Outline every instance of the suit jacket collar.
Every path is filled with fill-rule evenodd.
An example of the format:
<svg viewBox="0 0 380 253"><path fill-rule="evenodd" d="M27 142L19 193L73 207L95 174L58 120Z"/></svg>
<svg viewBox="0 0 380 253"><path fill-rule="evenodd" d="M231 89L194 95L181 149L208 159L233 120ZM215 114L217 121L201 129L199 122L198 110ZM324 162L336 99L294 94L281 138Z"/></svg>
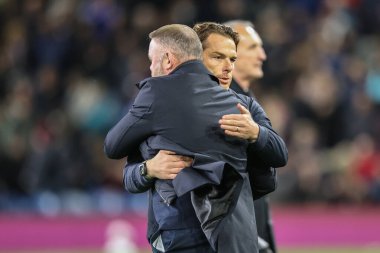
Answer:
<svg viewBox="0 0 380 253"><path fill-rule="evenodd" d="M181 64L168 75L176 74L193 73L203 73L209 75L211 79L219 84L219 79L212 74L211 74L200 60L189 60L191 61L187 61Z"/></svg>
<svg viewBox="0 0 380 253"><path fill-rule="evenodd" d="M240 86L233 78L230 86L230 90L231 89L237 93L240 94L248 96L252 96L253 95L249 92L245 92Z"/></svg>
<svg viewBox="0 0 380 253"><path fill-rule="evenodd" d="M215 81L219 86L219 82L218 78L211 74L200 60L191 60L183 63L176 67L169 75L179 74L192 73L202 74L206 74L210 76L211 80ZM136 84L139 90L140 89L144 86L146 82L155 77L150 77L143 80Z"/></svg>
<svg viewBox="0 0 380 253"><path fill-rule="evenodd" d="M191 60L182 63L175 68L169 75L175 74L194 73L200 73L200 72L209 74L208 70L206 68L201 61L197 60Z"/></svg>

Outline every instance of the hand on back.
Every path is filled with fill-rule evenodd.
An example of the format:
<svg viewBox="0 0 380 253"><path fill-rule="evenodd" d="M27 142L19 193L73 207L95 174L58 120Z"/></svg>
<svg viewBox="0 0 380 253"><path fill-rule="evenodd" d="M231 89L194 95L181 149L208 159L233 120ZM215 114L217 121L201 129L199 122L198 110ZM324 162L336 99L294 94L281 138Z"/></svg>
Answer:
<svg viewBox="0 0 380 253"><path fill-rule="evenodd" d="M247 140L251 142L255 142L257 140L259 132L259 127L257 123L253 120L249 111L245 107L239 104L237 106L241 114L232 114L224 115L219 122L221 128L225 130L225 134Z"/></svg>
<svg viewBox="0 0 380 253"><path fill-rule="evenodd" d="M147 171L149 176L160 179L174 179L181 170L187 167L190 167L193 161L193 159L189 157L178 155L174 152L165 150L160 150L156 156L151 159L147 161L146 166L147 164Z"/></svg>

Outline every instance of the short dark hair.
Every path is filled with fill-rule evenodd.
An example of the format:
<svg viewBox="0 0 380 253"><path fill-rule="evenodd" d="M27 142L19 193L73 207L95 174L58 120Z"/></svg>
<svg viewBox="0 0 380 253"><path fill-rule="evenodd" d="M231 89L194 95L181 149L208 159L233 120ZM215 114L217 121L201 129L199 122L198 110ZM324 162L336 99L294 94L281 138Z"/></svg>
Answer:
<svg viewBox="0 0 380 253"><path fill-rule="evenodd" d="M194 25L193 29L197 34L202 44L203 50L208 47L206 43L207 39L210 35L215 33L224 36L233 40L235 44L236 48L237 48L240 39L239 38L239 34L232 29L231 27L221 24L213 22L201 22L203 23L198 23Z"/></svg>
<svg viewBox="0 0 380 253"><path fill-rule="evenodd" d="M202 46L198 37L194 30L188 26L180 24L169 24L171 25L166 25L159 28L150 33L148 37L152 40L155 39L162 46L168 49L181 60L197 59L200 60L202 59Z"/></svg>

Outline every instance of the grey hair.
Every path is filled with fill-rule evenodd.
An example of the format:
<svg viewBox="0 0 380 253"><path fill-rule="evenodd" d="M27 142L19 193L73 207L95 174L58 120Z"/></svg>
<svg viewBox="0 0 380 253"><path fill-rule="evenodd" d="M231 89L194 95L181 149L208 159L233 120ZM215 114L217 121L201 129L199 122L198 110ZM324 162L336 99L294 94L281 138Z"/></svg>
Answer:
<svg viewBox="0 0 380 253"><path fill-rule="evenodd" d="M254 28L254 24L250 21L246 20L232 20L228 21L224 23L223 24L223 25L228 26L234 29L235 28L237 28L235 27L239 25L248 26Z"/></svg>
<svg viewBox="0 0 380 253"><path fill-rule="evenodd" d="M169 50L181 61L186 61L195 59L198 60L202 60L202 54L203 52L202 45L196 33L193 29L188 26L180 24L171 24L160 27L149 34L149 37L152 41L153 39L157 42L162 46Z"/></svg>

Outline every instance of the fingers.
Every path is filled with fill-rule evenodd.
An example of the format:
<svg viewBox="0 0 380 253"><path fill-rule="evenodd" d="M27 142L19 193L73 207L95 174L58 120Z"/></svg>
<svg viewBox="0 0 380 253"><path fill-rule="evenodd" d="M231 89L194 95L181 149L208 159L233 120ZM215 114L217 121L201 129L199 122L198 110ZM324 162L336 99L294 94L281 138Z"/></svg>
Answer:
<svg viewBox="0 0 380 253"><path fill-rule="evenodd" d="M179 173L169 174L171 173L164 174L166 173L162 173L159 177L159 179L174 179L177 175Z"/></svg>
<svg viewBox="0 0 380 253"><path fill-rule="evenodd" d="M235 125L226 125L223 124L219 126L224 130L230 131L233 132L240 132L244 129L243 128Z"/></svg>
<svg viewBox="0 0 380 253"><path fill-rule="evenodd" d="M177 155L175 152L166 150L160 150L156 157L159 158L159 161L164 162L174 162L179 161L190 162L190 163L194 160L190 157L189 157L181 155Z"/></svg>
<svg viewBox="0 0 380 253"><path fill-rule="evenodd" d="M168 157L166 161L170 167L180 167L184 168L186 167L190 167L193 161L193 159L189 157L176 155L174 156Z"/></svg>
<svg viewBox="0 0 380 253"><path fill-rule="evenodd" d="M166 166L160 168L155 174L157 178L162 179L174 179L177 174L185 168L188 166L175 166L172 164L168 165L167 163ZM180 164L178 165L183 165L181 164Z"/></svg>
<svg viewBox="0 0 380 253"><path fill-rule="evenodd" d="M174 151L164 150L160 150L159 153L161 153L163 155L169 155L171 156L166 156L166 157L171 159L169 160L178 161L187 161L192 162L193 159L190 157L185 156L181 155L177 155Z"/></svg>
<svg viewBox="0 0 380 253"><path fill-rule="evenodd" d="M171 180L176 179L174 178L178 175L176 174L170 174L166 176L168 177L163 179L173 179Z"/></svg>
<svg viewBox="0 0 380 253"><path fill-rule="evenodd" d="M220 127L225 130L238 131L238 128L241 129L245 127L245 121L241 120L228 120L222 119L220 120L219 121Z"/></svg>
<svg viewBox="0 0 380 253"><path fill-rule="evenodd" d="M224 125L228 125L235 126L237 125L239 121L235 120L227 119L221 119L220 121L219 119L219 124Z"/></svg>
<svg viewBox="0 0 380 253"><path fill-rule="evenodd" d="M191 162L181 161L174 161L176 162L172 162L169 164L168 162L168 168L174 168L172 169L183 168L189 167L191 166Z"/></svg>
<svg viewBox="0 0 380 253"><path fill-rule="evenodd" d="M237 107L240 112L240 114L231 114L223 115L222 118L224 120L241 120L245 118L247 116L242 116L245 115L250 115L250 114L249 110L244 107L244 106L239 103L238 102Z"/></svg>
<svg viewBox="0 0 380 253"><path fill-rule="evenodd" d="M250 114L249 110L244 107L244 106L239 103L238 102L237 107L239 110L241 114Z"/></svg>
<svg viewBox="0 0 380 253"><path fill-rule="evenodd" d="M241 114L233 114L223 115L223 116L219 121L220 127L224 130L229 132L225 134L228 134L233 136L242 137L240 133L248 133L251 126L253 122L250 112L242 105L238 102L237 106Z"/></svg>
<svg viewBox="0 0 380 253"><path fill-rule="evenodd" d="M176 157L178 160L179 161L183 161L187 163L189 162L190 163L194 160L190 157L180 155L176 155Z"/></svg>
<svg viewBox="0 0 380 253"><path fill-rule="evenodd" d="M176 155L176 153L172 151L166 150L160 150L159 153L171 155Z"/></svg>
<svg viewBox="0 0 380 253"><path fill-rule="evenodd" d="M191 166L194 160L190 157L179 155L172 151L164 150L160 150L156 156L151 159L147 161L148 174L153 177L161 179L174 179L179 172L183 169Z"/></svg>
<svg viewBox="0 0 380 253"><path fill-rule="evenodd" d="M246 140L251 141L255 141L257 138L259 130L258 126L257 125L257 130L253 129L253 131L251 128L239 127L229 126L221 125L221 127L226 135L235 137Z"/></svg>
<svg viewBox="0 0 380 253"><path fill-rule="evenodd" d="M221 120L234 121L238 121L244 119L243 115L241 114L226 114L228 115L223 115Z"/></svg>
<svg viewBox="0 0 380 253"><path fill-rule="evenodd" d="M166 179L174 179L180 171L181 171L186 168L191 166L192 162L192 158L191 161L182 161L184 160L167 163L165 168L162 168L161 172L162 174L161 178ZM188 157L185 158L189 159Z"/></svg>
<svg viewBox="0 0 380 253"><path fill-rule="evenodd" d="M225 134L231 136L240 138L245 139L243 138L242 138L241 134L242 136L242 134L238 132L229 130L225 130Z"/></svg>
<svg viewBox="0 0 380 253"><path fill-rule="evenodd" d="M222 119L220 120L219 121L220 127L224 130L228 130L234 132L245 132L248 124L247 125L247 121L245 119L235 120L228 120Z"/></svg>
<svg viewBox="0 0 380 253"><path fill-rule="evenodd" d="M180 167L172 167L164 169L160 171L160 178L163 179L174 179L178 174L181 171L188 166L182 166Z"/></svg>

